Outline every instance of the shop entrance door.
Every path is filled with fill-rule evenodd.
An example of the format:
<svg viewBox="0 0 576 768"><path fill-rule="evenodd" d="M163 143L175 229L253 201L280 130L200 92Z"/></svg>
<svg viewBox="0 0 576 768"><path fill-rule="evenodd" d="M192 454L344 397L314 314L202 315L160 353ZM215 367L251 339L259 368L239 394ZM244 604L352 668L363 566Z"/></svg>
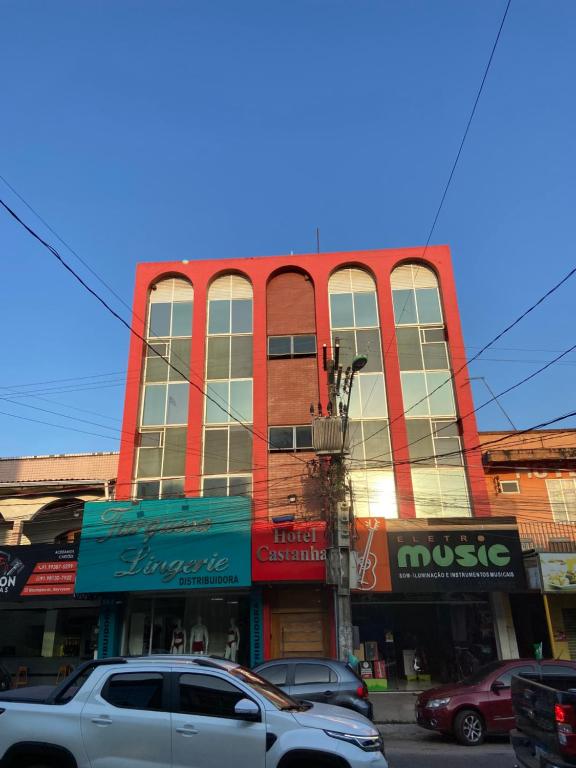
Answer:
<svg viewBox="0 0 576 768"><path fill-rule="evenodd" d="M289 590L279 590L271 596L271 658L303 656L321 657L330 655L330 626L326 595L321 589L305 590L296 587Z"/></svg>

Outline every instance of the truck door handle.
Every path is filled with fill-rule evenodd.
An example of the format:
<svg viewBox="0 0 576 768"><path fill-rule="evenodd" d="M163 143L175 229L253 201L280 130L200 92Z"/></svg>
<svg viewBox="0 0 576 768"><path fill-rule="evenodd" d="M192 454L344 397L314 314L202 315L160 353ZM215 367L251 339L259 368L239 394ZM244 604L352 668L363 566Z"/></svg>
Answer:
<svg viewBox="0 0 576 768"><path fill-rule="evenodd" d="M112 721L111 717L107 716L101 716L93 718L92 719L91 721L95 724L99 726L105 726L109 725L113 722Z"/></svg>
<svg viewBox="0 0 576 768"><path fill-rule="evenodd" d="M198 730L194 728L193 724L188 724L183 726L176 728L176 732L181 734L185 736L189 736L193 735L198 734Z"/></svg>
<svg viewBox="0 0 576 768"><path fill-rule="evenodd" d="M329 690L326 690L324 693L325 696L329 696L333 694L333 691Z"/></svg>

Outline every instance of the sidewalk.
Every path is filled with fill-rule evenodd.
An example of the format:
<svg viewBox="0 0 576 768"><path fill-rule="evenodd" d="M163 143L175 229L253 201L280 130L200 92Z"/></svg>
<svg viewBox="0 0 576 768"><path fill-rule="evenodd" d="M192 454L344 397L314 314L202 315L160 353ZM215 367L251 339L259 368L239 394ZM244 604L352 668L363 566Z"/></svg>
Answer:
<svg viewBox="0 0 576 768"><path fill-rule="evenodd" d="M418 692L405 692L371 693L370 697L374 710L374 721L379 724L386 724L390 723L403 724L415 724L415 716L414 712L415 704Z"/></svg>

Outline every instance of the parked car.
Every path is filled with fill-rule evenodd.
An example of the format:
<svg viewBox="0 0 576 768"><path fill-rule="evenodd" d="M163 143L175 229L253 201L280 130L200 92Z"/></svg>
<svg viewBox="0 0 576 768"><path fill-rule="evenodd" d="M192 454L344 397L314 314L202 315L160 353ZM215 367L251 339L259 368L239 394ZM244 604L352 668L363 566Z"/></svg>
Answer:
<svg viewBox="0 0 576 768"><path fill-rule="evenodd" d="M11 688L12 683L10 674L6 668L0 663L0 692L8 690Z"/></svg>
<svg viewBox="0 0 576 768"><path fill-rule="evenodd" d="M513 675L526 674L541 676L545 679L549 675L560 674L572 676L576 687L576 663L568 661L536 661L532 659L519 660L496 661L483 666L476 672L460 682L427 690L418 697L416 703L416 721L422 727L455 736L459 743L469 746L481 745L487 734L508 733L514 726L514 716L511 697L511 682Z"/></svg>
<svg viewBox="0 0 576 768"><path fill-rule="evenodd" d="M366 684L346 662L323 658L302 658L294 657L267 661L256 667L254 671L296 699L324 703L344 707L361 714L373 721L373 709Z"/></svg>
<svg viewBox="0 0 576 768"><path fill-rule="evenodd" d="M516 721L516 729L511 731L511 742L515 753L517 764L523 768L542 768L542 766L554 766L554 768L573 768L576 761L576 696L574 676L558 674L545 676L541 682L521 676L515 677L512 683L512 700Z"/></svg>
<svg viewBox="0 0 576 768"><path fill-rule="evenodd" d="M0 693L0 768L90 768L94 766L130 766L134 768L219 768L233 764L237 768L344 768L388 768L380 734L368 720L356 712L347 712L335 706L298 702L251 671L232 662L204 656L167 656L95 660L79 666L62 684L47 691L45 686Z"/></svg>

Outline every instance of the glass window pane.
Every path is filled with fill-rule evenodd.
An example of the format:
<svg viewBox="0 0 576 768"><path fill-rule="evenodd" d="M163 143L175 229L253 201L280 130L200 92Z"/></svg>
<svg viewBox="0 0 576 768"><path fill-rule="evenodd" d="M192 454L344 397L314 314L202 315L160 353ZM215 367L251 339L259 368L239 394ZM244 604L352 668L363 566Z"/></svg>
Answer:
<svg viewBox="0 0 576 768"><path fill-rule="evenodd" d="M366 366L362 369L364 373L373 372L379 372L383 371L379 330L374 330L360 330L356 332L356 342L357 354L365 354L368 359Z"/></svg>
<svg viewBox="0 0 576 768"><path fill-rule="evenodd" d="M353 461L364 461L364 446L362 428L362 422L350 419L348 423L347 432L347 440L350 451L350 456Z"/></svg>
<svg viewBox="0 0 576 768"><path fill-rule="evenodd" d="M154 342L146 345L145 352L146 357L155 358L159 356L166 357L169 351L169 342Z"/></svg>
<svg viewBox="0 0 576 768"><path fill-rule="evenodd" d="M293 450L293 427L271 427L269 430L269 434L270 450Z"/></svg>
<svg viewBox="0 0 576 768"><path fill-rule="evenodd" d="M204 474L222 474L228 472L228 428L222 429L206 429L204 435L204 447L203 458Z"/></svg>
<svg viewBox="0 0 576 768"><path fill-rule="evenodd" d="M396 333L399 362L401 371L422 370L423 366L420 341L420 333L418 328L407 327L405 328L397 328Z"/></svg>
<svg viewBox="0 0 576 768"><path fill-rule="evenodd" d="M162 702L163 675L155 673L129 673L113 675L106 685L102 694L103 698L115 707L139 710L162 710Z"/></svg>
<svg viewBox="0 0 576 768"><path fill-rule="evenodd" d="M459 437L460 435L458 424L456 421L437 420L433 422L433 428L435 432L437 431L439 432L438 437Z"/></svg>
<svg viewBox="0 0 576 768"><path fill-rule="evenodd" d="M180 429L167 429L165 435L164 460L162 472L162 476L177 476L184 475L185 471L186 449L186 444L187 430L184 428Z"/></svg>
<svg viewBox="0 0 576 768"><path fill-rule="evenodd" d="M162 448L141 448L138 454L137 477L141 478L154 477L159 477L161 474L162 452Z"/></svg>
<svg viewBox="0 0 576 768"><path fill-rule="evenodd" d="M291 353L291 336L273 336L268 338L268 354L272 357L289 357Z"/></svg>
<svg viewBox="0 0 576 768"><path fill-rule="evenodd" d="M149 337L166 337L170 336L170 318L171 304L167 303L150 303Z"/></svg>
<svg viewBox="0 0 576 768"><path fill-rule="evenodd" d="M293 349L294 355L316 354L316 337L313 335L297 335L293 337Z"/></svg>
<svg viewBox="0 0 576 768"><path fill-rule="evenodd" d="M423 329L424 341L427 342L438 342L446 340L446 334L444 328L427 328Z"/></svg>
<svg viewBox="0 0 576 768"><path fill-rule="evenodd" d="M227 489L228 485L226 477L216 477L212 478L203 478L203 497L224 497L228 495Z"/></svg>
<svg viewBox="0 0 576 768"><path fill-rule="evenodd" d="M442 323L442 316L439 299L438 288L420 288L416 290L416 298L418 309L418 313L419 323Z"/></svg>
<svg viewBox="0 0 576 768"><path fill-rule="evenodd" d="M183 713L211 717L218 717L232 719L237 719L234 711L235 705L247 695L226 681L212 675L182 674L180 678L178 711Z"/></svg>
<svg viewBox="0 0 576 768"><path fill-rule="evenodd" d="M433 455L435 451L431 434L431 422L427 419L408 419L406 421L407 434L410 459L415 460L426 458L427 462L418 461L420 466L426 463L434 465L435 461Z"/></svg>
<svg viewBox="0 0 576 768"><path fill-rule="evenodd" d="M331 678L331 671L329 667L319 664L297 664L295 668L294 685L318 683L329 683Z"/></svg>
<svg viewBox="0 0 576 768"><path fill-rule="evenodd" d="M237 477L229 477L229 496L251 496L251 478L248 476Z"/></svg>
<svg viewBox="0 0 576 768"><path fill-rule="evenodd" d="M355 316L355 327L373 327L378 325L378 319L376 305L376 294L373 292L365 293L353 293Z"/></svg>
<svg viewBox="0 0 576 768"><path fill-rule="evenodd" d="M251 471L252 467L252 434L246 429L239 426L235 427L230 427L229 471L230 473Z"/></svg>
<svg viewBox="0 0 576 768"><path fill-rule="evenodd" d="M393 296L393 300L395 321L397 325L413 324L417 324L417 318L414 291L410 289L401 289L392 291Z"/></svg>
<svg viewBox="0 0 576 768"><path fill-rule="evenodd" d="M186 424L188 414L189 384L168 384L167 417L166 424Z"/></svg>
<svg viewBox="0 0 576 768"><path fill-rule="evenodd" d="M466 479L463 470L442 470L438 470L439 476L440 487L443 499L444 512L457 516L468 513L469 507L468 493Z"/></svg>
<svg viewBox="0 0 576 768"><path fill-rule="evenodd" d="M460 442L459 438L442 437L436 436L434 440L437 465L461 466L463 462L462 458ZM444 433L440 432L440 436Z"/></svg>
<svg viewBox="0 0 576 768"><path fill-rule="evenodd" d="M353 328L354 324L353 309L352 294L330 294L331 316L331 322L332 328Z"/></svg>
<svg viewBox="0 0 576 768"><path fill-rule="evenodd" d="M169 369L169 376L171 381L182 381L190 377L190 363L191 341L190 337L185 339L176 339L171 342L170 362L174 367Z"/></svg>
<svg viewBox="0 0 576 768"><path fill-rule="evenodd" d="M252 333L252 299L234 299L232 302L232 333Z"/></svg>
<svg viewBox="0 0 576 768"><path fill-rule="evenodd" d="M296 427L296 448L311 448L313 444L312 441L312 428L307 426L303 426L299 427Z"/></svg>
<svg viewBox="0 0 576 768"><path fill-rule="evenodd" d="M166 382L168 378L168 374L169 368L167 363L159 357L155 356L146 358L145 379L146 382Z"/></svg>
<svg viewBox="0 0 576 768"><path fill-rule="evenodd" d="M213 402L206 397L206 424L221 423L225 423L231 420L226 411L230 410L228 401L229 389L229 382L207 382L206 393L217 402ZM221 404L220 408L217 404Z"/></svg>
<svg viewBox="0 0 576 768"><path fill-rule="evenodd" d="M363 421L363 427L365 444L364 444L366 460L374 459L379 463L386 463L391 461L390 448L389 428L387 421Z"/></svg>
<svg viewBox="0 0 576 768"><path fill-rule="evenodd" d="M160 480L152 481L138 482L136 486L136 497L140 499L158 499L160 492Z"/></svg>
<svg viewBox="0 0 576 768"><path fill-rule="evenodd" d="M438 474L438 470L434 469L412 467L411 473L416 513L417 517L442 516L443 512L440 493Z"/></svg>
<svg viewBox="0 0 576 768"><path fill-rule="evenodd" d="M230 336L223 336L221 337L209 337L207 351L207 379L229 379Z"/></svg>
<svg viewBox="0 0 576 768"><path fill-rule="evenodd" d="M242 336L232 337L231 346L231 378L247 378L252 377L252 360L253 356L252 347L252 335L248 336Z"/></svg>
<svg viewBox="0 0 576 768"><path fill-rule="evenodd" d="M445 343L427 343L422 346L424 361L424 363L426 370L444 369L445 370L449 368L446 345Z"/></svg>
<svg viewBox="0 0 576 768"><path fill-rule="evenodd" d="M348 415L351 419L361 419L360 394L359 378L357 375L353 384L350 396ZM345 407L347 403L347 396L343 395L341 401Z"/></svg>
<svg viewBox="0 0 576 768"><path fill-rule="evenodd" d="M288 666L285 664L276 664L259 670L258 674L272 684L279 686L287 684L287 678Z"/></svg>
<svg viewBox="0 0 576 768"><path fill-rule="evenodd" d="M172 336L191 336L192 332L192 302L177 302L172 305Z"/></svg>
<svg viewBox="0 0 576 768"><path fill-rule="evenodd" d="M158 431L147 431L141 433L139 443L141 447L161 447L161 442L162 432Z"/></svg>
<svg viewBox="0 0 576 768"><path fill-rule="evenodd" d="M409 373L401 373L401 378L404 408L409 416L428 415L429 411L424 373L411 372Z"/></svg>
<svg viewBox="0 0 576 768"><path fill-rule="evenodd" d="M161 492L162 498L180 498L184 496L184 478L172 478L163 480L161 486Z"/></svg>
<svg viewBox="0 0 576 768"><path fill-rule="evenodd" d="M356 354L356 346L355 331L339 331L333 335L333 341L332 339L333 349L332 351L333 355L337 337L339 339L340 349L340 363L345 371L347 367L351 366L352 361Z"/></svg>
<svg viewBox="0 0 576 768"><path fill-rule="evenodd" d="M252 422L252 380L233 380L230 384L230 400L231 410L236 417L242 421L247 422Z"/></svg>
<svg viewBox="0 0 576 768"><path fill-rule="evenodd" d="M145 385L144 405L142 419L142 425L155 425L164 424L165 418L166 390L166 385Z"/></svg>
<svg viewBox="0 0 576 768"><path fill-rule="evenodd" d="M426 373L429 394L439 387L439 390L430 395L429 399L430 411L432 415L455 415L455 406L453 394L453 387L448 374L443 372L433 373Z"/></svg>
<svg viewBox="0 0 576 768"><path fill-rule="evenodd" d="M387 411L383 374L362 374L357 376L357 382L352 386L360 385L360 389L362 406L362 418L366 419L370 418L387 417Z"/></svg>
<svg viewBox="0 0 576 768"><path fill-rule="evenodd" d="M209 300L209 325L208 332L211 334L215 334L230 333L230 300Z"/></svg>

